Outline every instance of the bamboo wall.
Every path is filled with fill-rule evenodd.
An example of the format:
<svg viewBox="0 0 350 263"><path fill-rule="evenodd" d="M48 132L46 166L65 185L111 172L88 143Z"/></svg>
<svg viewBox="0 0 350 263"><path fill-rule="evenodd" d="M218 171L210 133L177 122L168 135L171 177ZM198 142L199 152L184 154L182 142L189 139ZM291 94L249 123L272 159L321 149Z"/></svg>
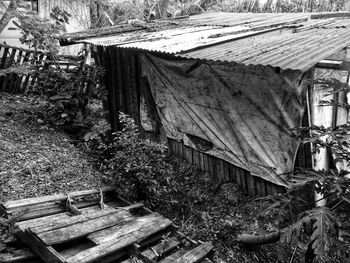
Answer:
<svg viewBox="0 0 350 263"><path fill-rule="evenodd" d="M108 112L108 117L112 127L112 130L119 130L121 127L119 123L119 111L127 114L133 118L138 126L140 126L140 112L139 108L140 102L140 86L138 57L136 53L129 50L111 47L98 47L96 60L98 64L102 65L106 69L105 80L105 85L109 93L108 98L104 105Z"/></svg>
<svg viewBox="0 0 350 263"><path fill-rule="evenodd" d="M247 171L231 164L225 161L197 150L189 147L180 142L172 139L168 139L169 149L173 155L183 158L201 170L208 172L211 177L218 182L223 182L232 181L236 183L241 187L243 191L251 196L261 196L272 195L285 192L285 188L274 184L263 179L252 175Z"/></svg>

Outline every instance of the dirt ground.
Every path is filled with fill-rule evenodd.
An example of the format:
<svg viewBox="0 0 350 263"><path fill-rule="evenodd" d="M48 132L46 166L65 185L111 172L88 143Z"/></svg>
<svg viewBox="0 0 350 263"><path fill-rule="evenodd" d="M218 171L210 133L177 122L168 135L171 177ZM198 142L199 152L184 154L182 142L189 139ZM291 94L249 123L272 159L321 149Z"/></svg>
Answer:
<svg viewBox="0 0 350 263"><path fill-rule="evenodd" d="M54 193L85 189L96 187L101 185L101 175L99 171L95 169L89 160L89 156L85 154L74 146L68 136L43 124L40 114L40 109L46 103L38 98L0 93L0 201L53 194Z"/></svg>

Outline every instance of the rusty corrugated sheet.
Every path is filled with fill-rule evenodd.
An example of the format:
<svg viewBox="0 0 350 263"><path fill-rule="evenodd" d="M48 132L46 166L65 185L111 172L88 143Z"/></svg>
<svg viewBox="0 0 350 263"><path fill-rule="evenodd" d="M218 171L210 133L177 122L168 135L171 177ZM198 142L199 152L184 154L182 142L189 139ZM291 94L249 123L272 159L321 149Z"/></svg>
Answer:
<svg viewBox="0 0 350 263"><path fill-rule="evenodd" d="M279 68L305 71L323 59L343 48L350 45L350 18L339 18L311 20L297 24L289 24L292 20L297 21L306 14L231 14L224 15L220 13L216 15L208 15L196 20L199 24L213 24L206 26L187 25L177 28L154 32L141 31L118 34L113 36L92 38L83 40L83 42L104 46L118 46L122 48L129 48L148 51L166 53L185 58L233 62L248 64L270 65ZM215 25L219 22L223 24L232 26ZM190 19L193 23L196 19Z"/></svg>
<svg viewBox="0 0 350 263"><path fill-rule="evenodd" d="M311 13L235 13L219 12L214 13L204 13L199 15L191 16L188 22L194 25L203 25L232 26L243 25L248 26L253 28L273 25L277 25L286 21L302 20L306 20L310 17Z"/></svg>
<svg viewBox="0 0 350 263"><path fill-rule="evenodd" d="M274 31L221 44L188 52L178 55L184 57L220 61L236 62L246 64L253 64L270 65L274 67L279 67L283 69L292 69L304 71L310 68L321 60L326 58L332 54L345 47L350 45L350 19L343 19L334 21L323 28L307 29L293 34L293 30Z"/></svg>

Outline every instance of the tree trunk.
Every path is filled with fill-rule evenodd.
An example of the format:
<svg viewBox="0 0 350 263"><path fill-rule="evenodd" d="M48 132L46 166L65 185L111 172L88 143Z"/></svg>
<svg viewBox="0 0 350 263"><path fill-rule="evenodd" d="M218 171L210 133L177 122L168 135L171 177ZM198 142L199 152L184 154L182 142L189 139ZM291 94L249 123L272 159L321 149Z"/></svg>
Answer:
<svg viewBox="0 0 350 263"><path fill-rule="evenodd" d="M11 0L11 1L8 7L0 21L0 33L2 32L9 22L14 16L14 12L17 9L19 0Z"/></svg>

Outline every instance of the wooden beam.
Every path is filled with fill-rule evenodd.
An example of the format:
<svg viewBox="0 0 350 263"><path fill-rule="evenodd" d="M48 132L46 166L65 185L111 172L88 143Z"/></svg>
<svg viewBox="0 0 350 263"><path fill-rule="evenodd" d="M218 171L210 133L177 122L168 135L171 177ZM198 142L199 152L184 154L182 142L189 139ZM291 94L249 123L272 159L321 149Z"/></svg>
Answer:
<svg viewBox="0 0 350 263"><path fill-rule="evenodd" d="M166 242L162 242L142 252L141 253L142 256L147 258L148 259L153 262L158 258L163 256L163 255L176 248L181 244L174 236L173 238L171 238L167 241Z"/></svg>
<svg viewBox="0 0 350 263"><path fill-rule="evenodd" d="M3 263L22 262L26 262L30 260L31 259L35 258L35 255L27 248L23 248L21 249L15 249L8 252L0 253L0 262Z"/></svg>
<svg viewBox="0 0 350 263"><path fill-rule="evenodd" d="M103 240L100 244L96 246L81 252L71 257L66 260L67 263L86 263L96 261L112 253L119 251L124 248L155 233L170 226L172 222L165 218L159 218L156 220L150 220L149 222L139 221L133 225L124 225L123 227L119 227L119 231L113 232L106 236L99 236L99 240Z"/></svg>
<svg viewBox="0 0 350 263"><path fill-rule="evenodd" d="M213 246L211 242L206 242L189 251L183 255L177 258L172 255L165 259L160 262L163 263L170 262L175 263L180 263L184 262L189 263L194 263L199 261L205 257L213 248ZM169 257L171 257L171 259L169 262Z"/></svg>
<svg viewBox="0 0 350 263"><path fill-rule="evenodd" d="M163 223L166 223L166 227L170 226L173 223L169 220L156 213L155 213L141 217L135 219L122 226L118 225L114 227L108 228L91 234L87 237L96 244L100 244L117 238L118 240L122 236L127 235L130 233L137 232L141 228L147 228L149 224L159 229L155 232L165 229L163 228L161 229L157 226L163 225ZM139 243L140 242L145 239L143 237L142 240L138 239Z"/></svg>
<svg viewBox="0 0 350 263"><path fill-rule="evenodd" d="M96 218L91 220L60 228L45 232L37 233L37 236L47 245L51 245L58 244L86 236L93 232L104 229L123 223L130 221L134 218L129 212L122 210L116 210L116 213L111 213L105 216Z"/></svg>
<svg viewBox="0 0 350 263"><path fill-rule="evenodd" d="M19 239L23 241L31 248L33 252L46 262L55 263L61 263L65 262L65 258L58 253L55 249L50 246L46 246L35 236L32 233L19 231L19 232L15 234L17 235Z"/></svg>
<svg viewBox="0 0 350 263"><path fill-rule="evenodd" d="M332 60L324 59L326 60L322 60L318 63L317 63L315 67L318 68L330 69L337 70L342 70L346 71L350 70L350 61L346 61L340 60L342 61L336 60Z"/></svg>
<svg viewBox="0 0 350 263"><path fill-rule="evenodd" d="M320 19L327 18L344 17L350 17L350 12L331 12L329 13L313 14L309 17L312 19Z"/></svg>
<svg viewBox="0 0 350 263"><path fill-rule="evenodd" d="M36 234L43 233L43 232L52 231L56 229L63 228L76 224L81 223L113 214L113 215L117 214L119 217L119 214L116 209L107 207L109 208L107 208L99 211L97 209L92 211L91 213L77 215L75 216L68 216L64 217L54 218L50 221L45 221L42 225L38 225L34 227L30 227L33 232L34 230Z"/></svg>
<svg viewBox="0 0 350 263"><path fill-rule="evenodd" d="M22 199L20 200L10 201L3 203L3 205L7 210L15 208L23 207L27 207L36 204L66 200L68 195L64 194L56 194L54 195L47 196ZM75 197L94 194L98 194L101 192L97 189L92 189L94 190L90 190L78 191L69 193L70 198L71 197ZM113 187L106 187L101 189L103 192L107 192L115 190L115 188Z"/></svg>

